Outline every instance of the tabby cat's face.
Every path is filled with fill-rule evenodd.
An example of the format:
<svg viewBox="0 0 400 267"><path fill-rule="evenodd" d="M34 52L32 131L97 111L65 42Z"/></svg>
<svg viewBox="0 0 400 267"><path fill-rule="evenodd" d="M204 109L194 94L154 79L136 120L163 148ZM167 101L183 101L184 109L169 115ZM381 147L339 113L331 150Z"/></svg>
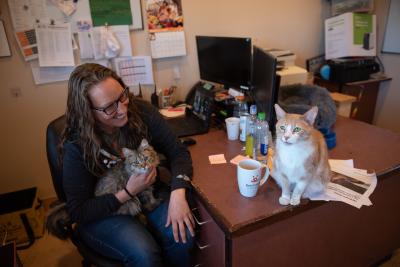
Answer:
<svg viewBox="0 0 400 267"><path fill-rule="evenodd" d="M133 173L142 172L146 171L152 167L156 167L159 163L159 159L157 153L148 143L144 138L141 144L137 150L132 150L127 148L123 148L123 153L125 157L125 165L128 170Z"/></svg>
<svg viewBox="0 0 400 267"><path fill-rule="evenodd" d="M276 129L277 138L281 140L284 144L293 144L301 140L305 140L309 137L312 127L304 120L302 116L294 114L286 114L286 116L282 118L277 122Z"/></svg>

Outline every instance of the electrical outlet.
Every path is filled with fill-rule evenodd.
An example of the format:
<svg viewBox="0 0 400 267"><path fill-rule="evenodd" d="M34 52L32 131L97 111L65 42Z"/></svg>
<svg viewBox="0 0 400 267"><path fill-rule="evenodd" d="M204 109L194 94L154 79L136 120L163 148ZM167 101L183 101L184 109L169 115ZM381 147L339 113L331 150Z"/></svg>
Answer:
<svg viewBox="0 0 400 267"><path fill-rule="evenodd" d="M14 88L10 88L11 97L12 95L13 97L17 98L21 96L22 96L22 92L20 87L12 87Z"/></svg>
<svg viewBox="0 0 400 267"><path fill-rule="evenodd" d="M174 66L173 71L174 80L179 80L181 76L180 74L180 70L178 66Z"/></svg>

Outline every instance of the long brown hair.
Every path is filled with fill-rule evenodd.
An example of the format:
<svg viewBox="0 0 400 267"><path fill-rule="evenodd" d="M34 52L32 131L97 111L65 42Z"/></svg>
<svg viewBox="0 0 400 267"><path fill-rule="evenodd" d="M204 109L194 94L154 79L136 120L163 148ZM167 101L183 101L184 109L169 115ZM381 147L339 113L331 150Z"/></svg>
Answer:
<svg viewBox="0 0 400 267"><path fill-rule="evenodd" d="M125 85L122 80L114 71L99 64L88 63L79 66L75 68L70 77L68 83L68 94L66 114L66 123L60 139L59 151L60 161L62 162L64 144L67 142L72 142L77 144L82 148L85 165L92 174L99 175L104 172L104 168L100 160L100 149L105 146L109 146L103 132L97 124L92 112L90 100L88 96L88 91L96 85L109 78L113 78L125 89ZM128 123L118 130L118 142L121 147L137 148L143 138L147 137L147 128L140 116L139 111L134 103L132 94L130 96L128 111Z"/></svg>

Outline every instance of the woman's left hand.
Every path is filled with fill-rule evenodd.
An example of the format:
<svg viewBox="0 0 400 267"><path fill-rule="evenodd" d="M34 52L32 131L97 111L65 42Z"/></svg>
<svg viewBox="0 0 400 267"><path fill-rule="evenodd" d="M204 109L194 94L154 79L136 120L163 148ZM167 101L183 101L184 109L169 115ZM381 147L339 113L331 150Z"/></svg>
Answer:
<svg viewBox="0 0 400 267"><path fill-rule="evenodd" d="M173 233L175 242L179 242L179 235L182 242L186 243L187 239L186 238L186 227L188 228L191 235L193 236L195 235L194 230L195 225L193 217L185 196L185 188L181 188L175 190L171 192L170 200L169 204L167 221L165 227L167 227L172 224Z"/></svg>

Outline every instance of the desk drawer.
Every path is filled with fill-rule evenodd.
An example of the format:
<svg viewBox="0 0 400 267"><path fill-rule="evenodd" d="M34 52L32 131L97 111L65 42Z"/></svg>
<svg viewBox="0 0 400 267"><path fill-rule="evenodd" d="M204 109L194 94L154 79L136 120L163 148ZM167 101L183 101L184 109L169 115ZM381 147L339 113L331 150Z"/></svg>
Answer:
<svg viewBox="0 0 400 267"><path fill-rule="evenodd" d="M194 266L202 267L206 267L210 266L214 267L225 266L225 236L223 232L219 227L211 216L207 211L200 201L196 199L196 206L193 211L195 217L196 223L196 240L194 262Z"/></svg>

